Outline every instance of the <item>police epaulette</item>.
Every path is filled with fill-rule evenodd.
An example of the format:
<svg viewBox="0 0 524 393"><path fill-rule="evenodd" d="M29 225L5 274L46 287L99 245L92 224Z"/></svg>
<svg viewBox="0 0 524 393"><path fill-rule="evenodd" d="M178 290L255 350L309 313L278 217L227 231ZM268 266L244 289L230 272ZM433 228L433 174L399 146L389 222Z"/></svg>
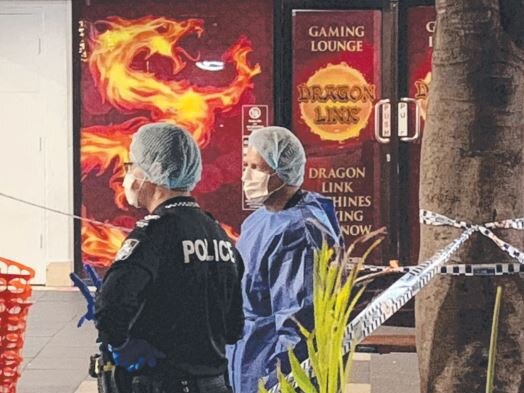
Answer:
<svg viewBox="0 0 524 393"><path fill-rule="evenodd" d="M136 227L141 228L146 228L149 224L152 221L157 220L162 216L156 215L147 215L142 219L138 221L137 220Z"/></svg>

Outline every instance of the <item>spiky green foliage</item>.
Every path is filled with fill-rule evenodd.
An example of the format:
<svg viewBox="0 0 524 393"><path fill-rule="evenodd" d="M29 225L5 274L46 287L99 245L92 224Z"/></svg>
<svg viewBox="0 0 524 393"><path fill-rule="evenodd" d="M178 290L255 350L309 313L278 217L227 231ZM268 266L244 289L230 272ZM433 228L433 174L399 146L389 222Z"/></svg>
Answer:
<svg viewBox="0 0 524 393"><path fill-rule="evenodd" d="M315 384L304 371L291 348L288 352L291 368L291 373L300 391L306 393L340 393L348 382L350 373L354 347L344 363L343 343L345 328L357 302L365 290L365 286L356 287L355 282L360 268L371 251L378 246L385 236L385 230L381 229L359 239L349 247L346 253L336 253L325 244L315 253L314 264L313 295L315 329L310 332L296 320L295 321L307 344L308 354L316 380ZM378 237L357 264L349 265L349 257L353 251L356 244L366 241ZM296 392L277 366L277 375L282 393L296 393ZM262 382L259 386L259 393L268 393ZM351 267L348 272L347 266Z"/></svg>

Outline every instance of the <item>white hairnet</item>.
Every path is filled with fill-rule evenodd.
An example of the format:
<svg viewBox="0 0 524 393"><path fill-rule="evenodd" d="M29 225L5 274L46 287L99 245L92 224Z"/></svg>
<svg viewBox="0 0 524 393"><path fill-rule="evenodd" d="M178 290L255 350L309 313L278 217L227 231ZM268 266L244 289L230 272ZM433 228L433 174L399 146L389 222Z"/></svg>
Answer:
<svg viewBox="0 0 524 393"><path fill-rule="evenodd" d="M281 127L272 126L259 129L253 132L249 138L249 146L251 146L258 152L271 168L275 170L280 179L285 183L292 186L298 186L302 185L304 178L306 159L305 151L300 141L292 132L285 128Z"/></svg>
<svg viewBox="0 0 524 393"><path fill-rule="evenodd" d="M147 181L169 188L190 191L194 188L201 178L202 166L200 151L191 134L177 125L168 123L153 123L142 126L133 136L130 148L130 158L132 162L145 172Z"/></svg>

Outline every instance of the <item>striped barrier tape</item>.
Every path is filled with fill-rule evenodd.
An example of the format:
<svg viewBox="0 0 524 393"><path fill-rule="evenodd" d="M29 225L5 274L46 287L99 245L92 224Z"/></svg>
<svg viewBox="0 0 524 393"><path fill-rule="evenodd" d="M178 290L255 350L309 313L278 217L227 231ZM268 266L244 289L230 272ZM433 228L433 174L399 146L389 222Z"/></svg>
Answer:
<svg viewBox="0 0 524 393"><path fill-rule="evenodd" d="M459 264L442 266L438 272L441 275L466 276L497 276L517 274L524 274L524 264L516 263L492 263L490 264ZM364 272L386 272L404 274L413 270L417 266L410 266L390 267L384 266L364 265L361 270Z"/></svg>
<svg viewBox="0 0 524 393"><path fill-rule="evenodd" d="M451 226L462 229L472 229L476 232L479 232L490 239L505 252L520 263L524 264L524 253L515 247L507 243L495 235L490 229L509 229L524 230L524 217L519 218L487 223L482 225L470 224L464 221L454 220L446 216L421 209L420 212L420 222L427 225L446 226Z"/></svg>
<svg viewBox="0 0 524 393"><path fill-rule="evenodd" d="M506 253L519 261L519 273L524 262L524 254L516 248L498 238L490 229L515 229L520 230L524 229L524 218L507 220L479 225L474 225L461 221L453 220L445 216L421 209L420 216L421 223L429 225L448 225L464 229L463 233L447 246L419 265L405 268L404 275L378 296L347 325L343 345L344 354L349 353L351 347L359 344L362 340L370 335L388 319L399 310L444 269L445 273L450 271L454 274L460 274L462 268L466 275L483 275L482 272L491 274L491 263L486 270L478 264L474 270L474 265L455 265L443 266L458 249L476 232L480 232L492 240ZM516 269L517 264L495 264L494 271L508 274ZM313 371L310 360L306 359L300 365L309 377L313 377ZM274 393L280 392L280 384L278 383L268 391ZM291 373L285 379L296 387L297 385Z"/></svg>

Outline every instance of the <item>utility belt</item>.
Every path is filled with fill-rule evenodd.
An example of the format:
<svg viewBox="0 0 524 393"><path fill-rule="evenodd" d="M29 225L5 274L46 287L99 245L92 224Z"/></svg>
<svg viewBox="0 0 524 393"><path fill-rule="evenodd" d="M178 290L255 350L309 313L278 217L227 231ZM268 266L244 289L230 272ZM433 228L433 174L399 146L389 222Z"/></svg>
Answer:
<svg viewBox="0 0 524 393"><path fill-rule="evenodd" d="M180 371L172 371L155 374L141 375L131 374L121 367L115 366L110 358L103 353L91 356L90 361L89 375L97 379L98 393L211 393L228 393L232 391L226 387L225 376L205 377L196 377Z"/></svg>

